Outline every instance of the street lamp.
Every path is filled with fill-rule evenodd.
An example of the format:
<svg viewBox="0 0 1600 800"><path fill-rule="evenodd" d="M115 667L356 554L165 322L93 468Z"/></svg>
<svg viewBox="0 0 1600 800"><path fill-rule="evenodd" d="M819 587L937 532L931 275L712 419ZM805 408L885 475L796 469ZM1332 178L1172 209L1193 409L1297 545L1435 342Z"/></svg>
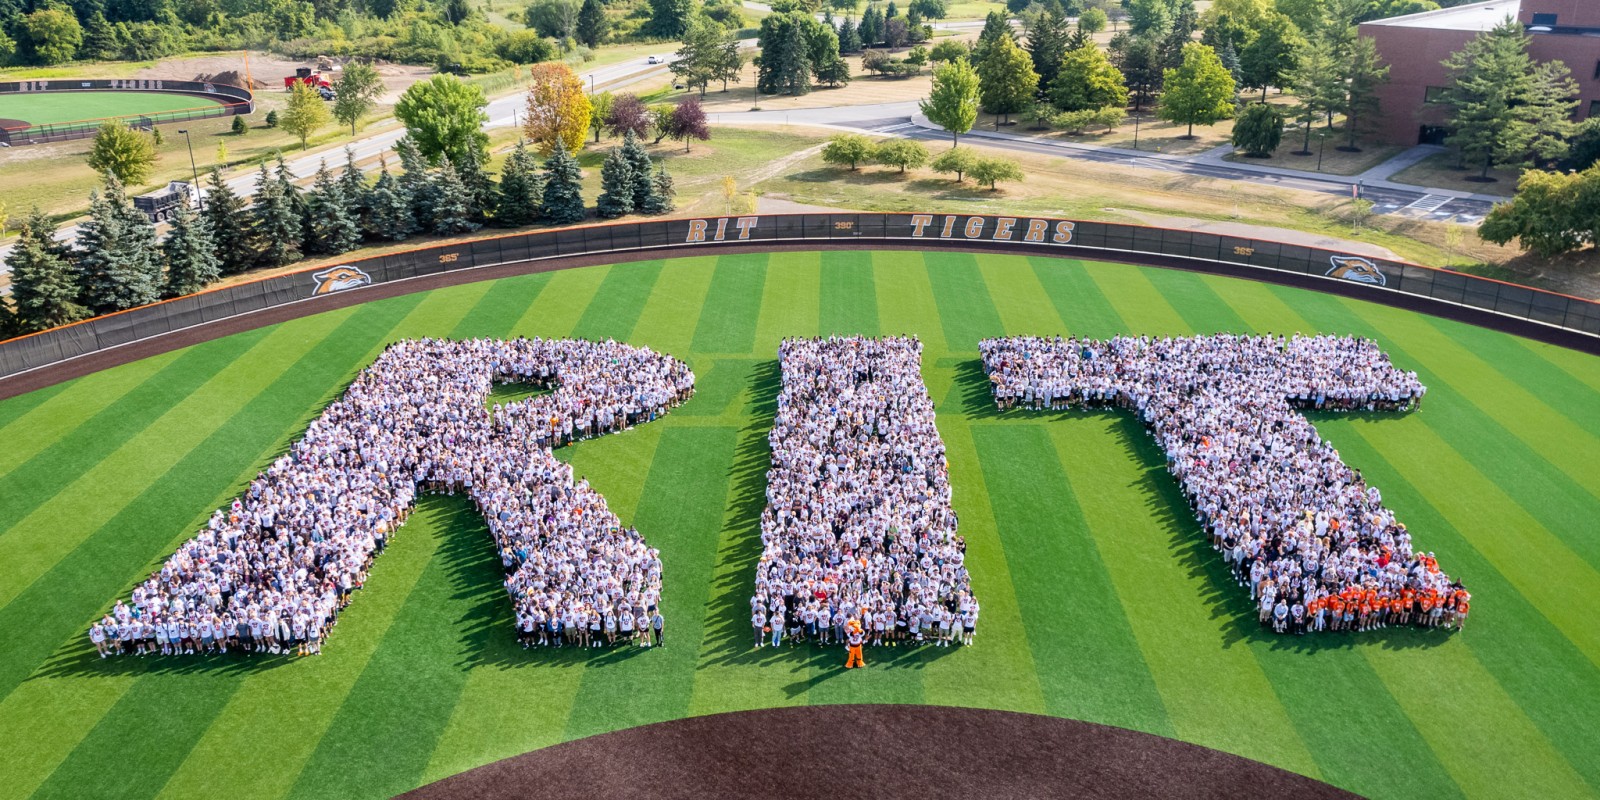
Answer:
<svg viewBox="0 0 1600 800"><path fill-rule="evenodd" d="M1327 135L1326 131L1319 131L1318 137L1319 139L1319 145L1317 171L1321 172L1323 161L1323 154L1325 150L1325 144Z"/></svg>
<svg viewBox="0 0 1600 800"><path fill-rule="evenodd" d="M1138 150L1140 145L1138 143L1139 139L1140 121L1141 119L1140 114L1136 113L1133 115L1135 123L1135 134L1133 142L1133 149Z"/></svg>
<svg viewBox="0 0 1600 800"><path fill-rule="evenodd" d="M199 205L200 210L204 211L203 198L203 193L201 188L192 148L192 142L187 129L181 129L177 132L185 136L186 144L191 162L191 166L194 183L194 189Z"/></svg>

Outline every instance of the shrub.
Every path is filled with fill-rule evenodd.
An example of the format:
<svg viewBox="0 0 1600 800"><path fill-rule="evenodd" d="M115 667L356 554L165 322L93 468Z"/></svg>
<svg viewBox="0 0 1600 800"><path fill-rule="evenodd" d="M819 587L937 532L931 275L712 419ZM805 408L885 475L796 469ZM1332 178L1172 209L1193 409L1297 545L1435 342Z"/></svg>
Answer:
<svg viewBox="0 0 1600 800"><path fill-rule="evenodd" d="M1097 111L1092 110L1065 111L1054 115L1050 120L1052 127L1060 128L1070 135L1081 135L1087 127L1096 122Z"/></svg>
<svg viewBox="0 0 1600 800"><path fill-rule="evenodd" d="M265 116L264 121L267 128L277 128L279 121L279 117L276 110L269 110Z"/></svg>
<svg viewBox="0 0 1600 800"><path fill-rule="evenodd" d="M917 168L927 164L929 157L926 147L920 142L908 139L892 139L877 146L874 156L878 163L888 166L898 166L902 175L909 168Z"/></svg>
<svg viewBox="0 0 1600 800"><path fill-rule="evenodd" d="M1127 114L1126 109L1119 107L1104 107L1095 112L1094 124L1105 128L1107 133L1119 126L1126 120Z"/></svg>
<svg viewBox="0 0 1600 800"><path fill-rule="evenodd" d="M864 135L854 134L842 134L832 137L822 150L822 157L825 163L841 165L848 165L851 170L857 170L861 162L872 160L877 149L876 145Z"/></svg>

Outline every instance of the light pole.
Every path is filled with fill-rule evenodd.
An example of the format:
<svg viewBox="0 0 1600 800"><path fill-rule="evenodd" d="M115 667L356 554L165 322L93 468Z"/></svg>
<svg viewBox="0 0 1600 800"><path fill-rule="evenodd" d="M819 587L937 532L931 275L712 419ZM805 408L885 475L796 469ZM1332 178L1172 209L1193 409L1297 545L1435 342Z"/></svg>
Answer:
<svg viewBox="0 0 1600 800"><path fill-rule="evenodd" d="M188 129L181 129L177 132L185 136L186 144L191 162L191 166L194 183L193 185L195 194L199 203L200 210L204 211L203 198L203 194L198 177L197 168L193 154L192 143Z"/></svg>
<svg viewBox="0 0 1600 800"><path fill-rule="evenodd" d="M1323 162L1323 154L1325 150L1326 135L1326 131L1319 131L1318 137L1319 139L1319 145L1317 171L1321 171Z"/></svg>
<svg viewBox="0 0 1600 800"><path fill-rule="evenodd" d="M1133 115L1135 123L1135 134L1133 144L1133 149L1138 150L1139 148L1138 142L1139 140L1140 120L1141 120L1140 114L1136 113Z"/></svg>

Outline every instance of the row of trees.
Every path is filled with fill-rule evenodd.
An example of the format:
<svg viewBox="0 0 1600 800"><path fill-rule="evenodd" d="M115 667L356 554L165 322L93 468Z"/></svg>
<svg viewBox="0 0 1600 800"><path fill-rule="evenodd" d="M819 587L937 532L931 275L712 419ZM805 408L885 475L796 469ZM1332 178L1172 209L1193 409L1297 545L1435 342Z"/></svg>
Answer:
<svg viewBox="0 0 1600 800"><path fill-rule="evenodd" d="M922 142L895 137L878 143L861 134L842 134L832 137L824 146L821 154L824 162L848 167L852 171L858 170L861 165L874 163L897 168L901 175L909 170L929 166L936 172L955 174L958 183L968 176L996 191L998 181L1016 181L1024 178L1019 164L1012 159L979 155L971 149L954 146L933 157Z"/></svg>

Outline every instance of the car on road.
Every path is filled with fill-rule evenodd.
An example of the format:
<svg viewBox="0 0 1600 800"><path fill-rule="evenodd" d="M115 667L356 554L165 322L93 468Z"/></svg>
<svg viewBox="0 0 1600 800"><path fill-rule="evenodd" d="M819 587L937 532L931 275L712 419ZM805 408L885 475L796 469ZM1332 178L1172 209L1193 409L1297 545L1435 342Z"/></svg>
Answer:
<svg viewBox="0 0 1600 800"><path fill-rule="evenodd" d="M665 63L666 60L664 56L652 55L647 58L646 63L652 65L661 64Z"/></svg>

